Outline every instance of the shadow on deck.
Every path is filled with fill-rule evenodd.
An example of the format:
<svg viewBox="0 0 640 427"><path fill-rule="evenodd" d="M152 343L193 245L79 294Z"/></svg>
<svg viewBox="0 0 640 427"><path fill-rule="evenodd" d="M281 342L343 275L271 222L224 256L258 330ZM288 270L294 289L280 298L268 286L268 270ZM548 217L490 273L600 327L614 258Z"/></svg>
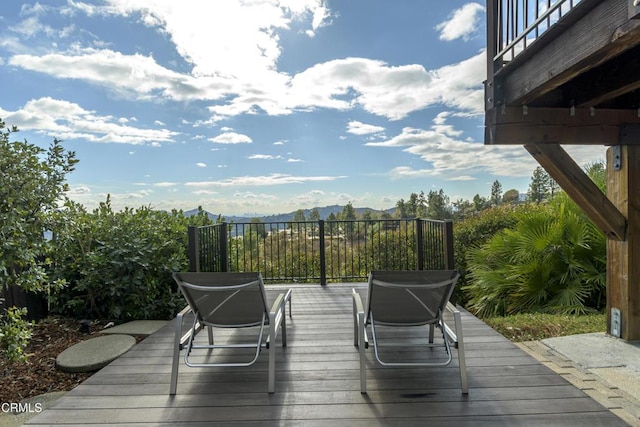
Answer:
<svg viewBox="0 0 640 427"><path fill-rule="evenodd" d="M267 354L262 354L256 364L248 368L204 369L181 367L177 396L168 396L174 322L146 339L63 397L53 408L46 410L29 421L27 425L72 425L95 424L122 425L228 425L235 422L244 425L333 425L365 426L376 425L546 425L608 425L627 425L602 406L473 316L465 312L463 318L469 382L469 396L461 395L456 358L447 368L384 368L374 363L373 350L368 351L368 395L360 394L358 353L353 344L351 284L337 284L324 287L313 285L293 285L293 317L288 324L288 348L279 347L275 394L267 394Z"/></svg>

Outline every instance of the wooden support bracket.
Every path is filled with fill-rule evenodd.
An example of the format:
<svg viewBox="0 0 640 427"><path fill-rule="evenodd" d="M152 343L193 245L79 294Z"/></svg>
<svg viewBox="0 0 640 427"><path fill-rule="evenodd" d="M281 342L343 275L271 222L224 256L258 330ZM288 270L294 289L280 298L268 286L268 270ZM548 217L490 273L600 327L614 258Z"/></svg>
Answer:
<svg viewBox="0 0 640 427"><path fill-rule="evenodd" d="M594 223L608 238L619 241L624 241L626 237L626 230L627 222L624 216L577 164L573 160L565 150L561 148L559 144L525 144L525 148L563 189L581 208Z"/></svg>

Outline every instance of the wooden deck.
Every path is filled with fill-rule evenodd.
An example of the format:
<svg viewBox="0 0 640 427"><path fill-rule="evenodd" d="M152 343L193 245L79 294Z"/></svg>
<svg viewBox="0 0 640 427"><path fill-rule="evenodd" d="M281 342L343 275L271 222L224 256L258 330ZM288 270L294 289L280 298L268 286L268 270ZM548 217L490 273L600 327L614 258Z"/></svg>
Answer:
<svg viewBox="0 0 640 427"><path fill-rule="evenodd" d="M245 425L363 426L378 425L437 425L460 426L538 425L613 426L626 424L612 413L474 317L464 312L463 318L469 381L469 396L462 396L456 360L447 368L384 368L374 362L373 349L368 350L368 395L359 392L359 369L357 349L353 345L350 285L314 285L293 285L293 319L288 322L288 348L279 347L275 394L267 394L267 354L262 354L256 364L248 368L202 369L181 366L177 396L168 396L173 330L173 322L94 375L60 400L55 407L46 410L29 421L28 425L149 425L194 426L238 424Z"/></svg>

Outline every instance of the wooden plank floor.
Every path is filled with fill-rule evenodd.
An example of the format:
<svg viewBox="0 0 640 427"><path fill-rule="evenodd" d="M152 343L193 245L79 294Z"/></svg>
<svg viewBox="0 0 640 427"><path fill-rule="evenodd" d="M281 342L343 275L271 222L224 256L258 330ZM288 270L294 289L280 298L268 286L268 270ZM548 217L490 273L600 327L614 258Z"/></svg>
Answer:
<svg viewBox="0 0 640 427"><path fill-rule="evenodd" d="M144 425L199 426L236 424L243 425L363 426L380 425L510 426L514 425L613 426L626 424L609 411L471 315L464 313L463 318L469 381L469 396L461 395L455 349L453 364L443 368L386 368L375 363L372 349L368 350L368 395L360 394L358 353L353 344L351 285L315 285L293 285L293 317L288 324L288 347L279 347L276 378L276 394L267 394L267 353L263 353L256 364L247 368L191 368L181 365L177 396L168 396L174 322L146 339L63 397L53 408L44 411L29 421L28 425Z"/></svg>

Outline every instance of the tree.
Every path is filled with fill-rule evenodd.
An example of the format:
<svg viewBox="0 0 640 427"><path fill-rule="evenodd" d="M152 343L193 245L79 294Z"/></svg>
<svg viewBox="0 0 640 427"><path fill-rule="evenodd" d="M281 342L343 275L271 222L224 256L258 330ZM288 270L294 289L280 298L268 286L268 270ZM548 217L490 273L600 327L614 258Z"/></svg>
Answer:
<svg viewBox="0 0 640 427"><path fill-rule="evenodd" d="M428 214L428 202L423 191L421 191L420 194L415 193L411 193L409 200L406 204L407 212L407 218L415 218L426 217Z"/></svg>
<svg viewBox="0 0 640 427"><path fill-rule="evenodd" d="M437 220L449 219L452 217L452 213L450 205L449 197L445 195L443 189L441 189L437 192L432 190L428 192L427 199L427 208L425 217L432 219L439 219Z"/></svg>
<svg viewBox="0 0 640 427"><path fill-rule="evenodd" d="M468 200L460 198L453 202L453 213L454 219L463 219L469 214L474 212L474 204Z"/></svg>
<svg viewBox="0 0 640 427"><path fill-rule="evenodd" d="M488 201L486 198L482 197L478 194L476 194L473 199L474 208L476 212L480 212L488 207Z"/></svg>
<svg viewBox="0 0 640 427"><path fill-rule="evenodd" d="M305 222L306 220L306 219L304 211L305 210L299 209L294 213L293 221L296 222Z"/></svg>
<svg viewBox="0 0 640 427"><path fill-rule="evenodd" d="M395 212L395 217L400 218L407 218L409 217L408 208L407 204L405 203L404 199L397 200Z"/></svg>
<svg viewBox="0 0 640 427"><path fill-rule="evenodd" d="M502 201L502 187L499 181L495 180L492 185L491 190L490 203L492 206L496 206L500 204Z"/></svg>
<svg viewBox="0 0 640 427"><path fill-rule="evenodd" d="M357 215L355 210L351 202L348 202L344 207L340 217L341 220L355 220L357 219Z"/></svg>
<svg viewBox="0 0 640 427"><path fill-rule="evenodd" d="M68 186L65 176L73 170L77 162L74 152L65 152L60 140L55 139L48 149L43 149L26 141L11 142L10 137L18 128L6 129L4 121L0 120L0 237L0 286L6 287L14 285L30 291L43 290L47 283L47 276L43 266L43 261L50 243L44 233L51 230L51 216L65 197Z"/></svg>
<svg viewBox="0 0 640 427"><path fill-rule="evenodd" d="M557 185L553 179L550 176L542 167L538 166L533 172L527 195L527 200L531 202L538 203L548 200L554 195Z"/></svg>
<svg viewBox="0 0 640 427"><path fill-rule="evenodd" d="M518 203L520 195L519 191L515 189L510 189L505 192L502 197L502 203L507 204L513 204Z"/></svg>
<svg viewBox="0 0 640 427"><path fill-rule="evenodd" d="M313 208L310 213L309 220L314 222L318 222L321 219L320 216L319 212L317 208Z"/></svg>

